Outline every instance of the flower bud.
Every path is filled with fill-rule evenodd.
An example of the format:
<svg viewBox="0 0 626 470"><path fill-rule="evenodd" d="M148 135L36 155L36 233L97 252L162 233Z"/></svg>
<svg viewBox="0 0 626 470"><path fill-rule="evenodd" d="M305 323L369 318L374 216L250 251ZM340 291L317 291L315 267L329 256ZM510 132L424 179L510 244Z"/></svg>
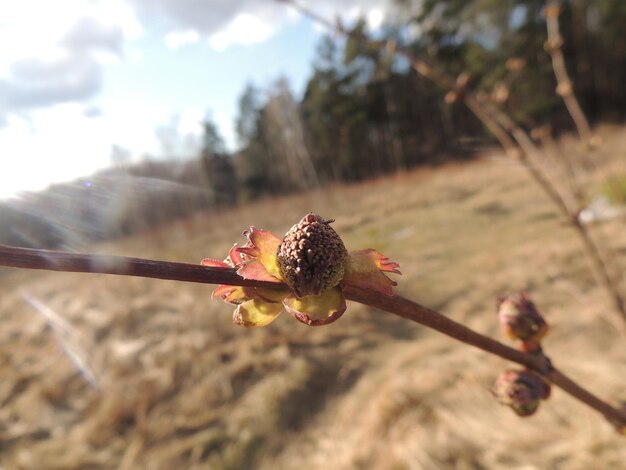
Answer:
<svg viewBox="0 0 626 470"><path fill-rule="evenodd" d="M285 236L278 249L278 262L282 278L294 291L299 298L310 295L318 295L322 292L339 284L344 274L344 266L348 253L340 237L330 226L331 220L325 220L321 217L310 212L297 224L293 226Z"/></svg>
<svg viewBox="0 0 626 470"><path fill-rule="evenodd" d="M514 371L516 370L506 370L500 374L496 381L492 392L496 399L502 404L511 407L516 414L523 417L533 415L538 408L541 400L549 398L550 392L550 385L542 379L540 375L528 370Z"/></svg>
<svg viewBox="0 0 626 470"><path fill-rule="evenodd" d="M524 293L516 293L498 297L498 315L501 327L504 334L512 339L520 340L522 349L528 352L536 351L540 349L540 340L548 332L548 326L543 318L536 308L532 301L529 300Z"/></svg>

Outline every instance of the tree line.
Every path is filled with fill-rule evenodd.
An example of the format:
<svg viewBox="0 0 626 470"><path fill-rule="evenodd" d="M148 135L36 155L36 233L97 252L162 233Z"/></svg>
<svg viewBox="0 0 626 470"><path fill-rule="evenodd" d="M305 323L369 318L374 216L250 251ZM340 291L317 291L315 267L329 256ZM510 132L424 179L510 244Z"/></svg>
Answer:
<svg viewBox="0 0 626 470"><path fill-rule="evenodd" d="M466 159L494 144L491 136L465 107L416 73L402 57L395 56L390 45L399 44L458 78L460 89L466 85L499 105L527 130L548 122L556 133L571 128L571 121L558 94L549 55L544 49L546 30L543 0L394 0L384 25L373 33L362 19L351 26L355 32L375 37L381 47L367 47L358 41L325 36L320 40L309 79L301 96L296 96L285 78L279 78L265 90L250 82L240 96L236 128L240 149L229 154L217 128L209 119L205 124L204 148L196 160L149 162L133 165L125 164L77 182L55 185L47 191L0 204L0 243L39 247L80 247L86 243L127 235L193 213L245 202L260 196L297 192L337 182L357 181L426 164L432 165L452 159ZM560 19L566 65L574 81L575 91L590 121L609 120L620 122L626 117L626 40L622 25L626 23L626 2L610 0L568 0Z"/></svg>
<svg viewBox="0 0 626 470"><path fill-rule="evenodd" d="M570 120L560 98L555 91L556 83L549 56L545 50L546 30L543 0L394 0L385 25L373 34L382 47L367 47L356 41L326 36L320 41L309 80L301 98L296 97L285 78L280 78L265 91L249 83L240 97L236 129L241 148L231 159L233 170L228 187L237 188L237 200L245 200L261 195L294 192L334 182L361 180L390 172L403 171L418 165L438 163L450 159L468 158L493 143L492 138L471 113L413 70L386 45L399 44L431 62L500 106L528 130L548 122L557 133L570 128ZM623 121L626 111L626 36L619 25L626 24L626 3L607 0L572 0L565 2L561 23L567 67L574 78L575 91L592 122L602 120ZM362 19L352 26L355 33L372 35ZM211 151L205 149L205 158L210 158Z"/></svg>

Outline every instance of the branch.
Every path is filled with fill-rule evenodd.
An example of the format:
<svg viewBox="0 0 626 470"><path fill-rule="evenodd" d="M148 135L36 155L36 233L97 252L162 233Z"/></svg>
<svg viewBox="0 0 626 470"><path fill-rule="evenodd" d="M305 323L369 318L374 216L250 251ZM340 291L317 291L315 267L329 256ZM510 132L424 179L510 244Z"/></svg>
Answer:
<svg viewBox="0 0 626 470"><path fill-rule="evenodd" d="M430 80L445 90L453 91L483 123L496 138L509 155L518 156L523 165L560 211L568 220L572 221L572 225L582 242L583 248L591 262L592 270L598 282L604 289L611 301L616 312L621 319L620 326L626 333L626 303L615 281L610 274L607 264L598 247L586 228L578 220L578 209L571 209L556 187L544 173L543 169L532 160L538 153L538 149L528 134L507 115L494 106L487 105L473 92L457 85L457 81L424 59L416 56L407 49L398 46L393 43L393 51L407 59L417 73ZM350 37L368 46L382 48L386 43L372 40L362 33L346 30L340 24L336 25L294 0L276 0L290 6L307 17L342 35Z"/></svg>
<svg viewBox="0 0 626 470"><path fill-rule="evenodd" d="M70 253L66 252L23 248L0 245L0 265L28 269L89 273L111 274L201 283L236 285L250 287L277 287L275 283L266 282L244 279L237 275L234 269L227 269L180 263L111 255Z"/></svg>
<svg viewBox="0 0 626 470"><path fill-rule="evenodd" d="M448 336L502 358L525 366L542 374L551 382L572 396L598 412L619 429L626 426L626 411L618 410L597 397L553 367L549 359L542 354L530 354L519 351L474 331L435 311L399 296L388 297L369 290L353 288L345 288L344 293L348 299L378 308L436 330Z"/></svg>
<svg viewBox="0 0 626 470"><path fill-rule="evenodd" d="M30 269L73 272L109 274L152 278L211 284L223 284L256 287L276 288L279 284L268 282L247 280L237 275L233 268L215 268L189 264L119 256L71 253L56 251L22 248L0 245L0 266L6 266ZM555 385L559 387L583 403L597 411L619 429L626 428L626 413L611 406L564 375L552 366L550 360L542 354L530 354L519 351L474 331L435 311L399 296L392 297L370 290L352 287L344 287L344 293L347 299L380 309L436 330L454 339L534 370L543 375Z"/></svg>
<svg viewBox="0 0 626 470"><path fill-rule="evenodd" d="M573 91L573 84L568 74L564 58L562 51L563 41L559 28L559 23L558 19L561 11L561 4L559 0L548 0L545 12L547 28L548 39L545 44L545 48L551 57L554 71L557 82L557 94L562 97L565 104L575 124L581 139L588 148L592 143L592 136L588 122Z"/></svg>

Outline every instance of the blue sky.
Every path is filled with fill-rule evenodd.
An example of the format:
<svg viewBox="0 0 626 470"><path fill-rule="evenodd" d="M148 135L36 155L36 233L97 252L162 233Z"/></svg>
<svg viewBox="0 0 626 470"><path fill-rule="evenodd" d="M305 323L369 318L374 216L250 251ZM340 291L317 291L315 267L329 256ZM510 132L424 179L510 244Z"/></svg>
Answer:
<svg viewBox="0 0 626 470"><path fill-rule="evenodd" d="M302 93L321 34L320 29L285 6L270 0L59 0L52 2L23 0L0 3L0 43L12 45L0 51L0 197L12 196L20 191L41 189L52 182L70 180L109 165L113 145L125 149L134 161L145 155L162 156L166 146L182 158L196 152L201 132L200 121L208 114L216 123L231 149L236 147L234 128L238 99L246 83L252 82L264 89L281 75L288 77L297 96ZM363 13L374 27L383 19L385 0L322 0L311 3L317 11L331 18L338 14L348 21ZM157 128L169 130L168 138L157 137Z"/></svg>

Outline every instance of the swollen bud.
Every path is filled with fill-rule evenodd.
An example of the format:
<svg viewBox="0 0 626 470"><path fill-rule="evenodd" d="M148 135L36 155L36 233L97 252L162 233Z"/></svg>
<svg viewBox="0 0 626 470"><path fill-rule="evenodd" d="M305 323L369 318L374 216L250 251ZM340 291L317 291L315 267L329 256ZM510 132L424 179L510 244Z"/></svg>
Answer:
<svg viewBox="0 0 626 470"><path fill-rule="evenodd" d="M550 385L542 379L540 375L528 370L506 370L500 374L495 383L492 392L496 399L502 404L511 407L516 414L523 417L529 416L535 413L539 406L541 400L549 398L550 392Z"/></svg>
<svg viewBox="0 0 626 470"><path fill-rule="evenodd" d="M338 285L344 276L344 266L348 253L340 237L330 226L333 220L325 220L321 217L310 212L297 224L288 231L278 248L277 256L280 273L286 284L293 289L298 297L313 295L318 295L322 292Z"/></svg>
<svg viewBox="0 0 626 470"><path fill-rule="evenodd" d="M510 338L519 340L520 347L523 351L532 352L540 350L540 341L548 330L548 325L536 308L533 302L528 299L524 293L516 293L507 295L501 296L497 300L499 322L503 333Z"/></svg>

